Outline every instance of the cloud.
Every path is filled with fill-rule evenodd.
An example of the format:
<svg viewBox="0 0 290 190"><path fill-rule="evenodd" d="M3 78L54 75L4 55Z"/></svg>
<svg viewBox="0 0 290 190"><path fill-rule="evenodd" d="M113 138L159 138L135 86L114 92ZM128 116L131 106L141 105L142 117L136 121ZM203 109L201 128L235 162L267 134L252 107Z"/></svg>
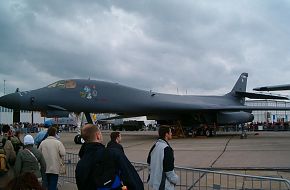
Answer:
<svg viewBox="0 0 290 190"><path fill-rule="evenodd" d="M245 1L235 2L227 0L215 2L205 0L193 1L162 0L158 1L106 1L102 2L86 0L81 2L74 0L69 2L63 1L12 0L0 2L0 81L6 80L7 91L12 92L18 87L22 90L35 89L64 78L87 78L111 81L143 89L169 93L176 93L178 88L179 93L198 94L224 94L230 90L239 76L243 72L249 72L248 90L260 85L289 83L289 61L290 27L288 23L290 3L286 1Z"/></svg>

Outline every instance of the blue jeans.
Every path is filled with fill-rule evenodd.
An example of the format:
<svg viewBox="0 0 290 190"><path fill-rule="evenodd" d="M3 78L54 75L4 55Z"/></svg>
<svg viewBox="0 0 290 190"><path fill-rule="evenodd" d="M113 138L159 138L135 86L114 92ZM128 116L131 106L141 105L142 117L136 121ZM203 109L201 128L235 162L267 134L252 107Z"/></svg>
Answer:
<svg viewBox="0 0 290 190"><path fill-rule="evenodd" d="M47 181L47 189L50 190L57 190L58 174L56 174L46 173Z"/></svg>

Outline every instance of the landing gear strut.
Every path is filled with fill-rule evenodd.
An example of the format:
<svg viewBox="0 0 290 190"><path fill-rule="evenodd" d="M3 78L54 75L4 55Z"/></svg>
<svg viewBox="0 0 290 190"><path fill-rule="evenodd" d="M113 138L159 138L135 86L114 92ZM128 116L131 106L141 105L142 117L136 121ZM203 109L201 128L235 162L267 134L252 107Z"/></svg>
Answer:
<svg viewBox="0 0 290 190"><path fill-rule="evenodd" d="M181 137L185 137L185 136L182 125L181 125L180 121L177 121L176 125L171 125L171 126L173 129L172 133L173 131L173 136L177 138Z"/></svg>
<svg viewBox="0 0 290 190"><path fill-rule="evenodd" d="M241 125L241 128L242 132L240 136L241 139L246 139L247 138L247 134L245 129L244 131L244 125Z"/></svg>
<svg viewBox="0 0 290 190"><path fill-rule="evenodd" d="M84 142L84 141L81 136L80 131L74 138L74 142L77 144L83 144ZM91 114L86 112L85 115L87 122L88 123L92 123L93 125L93 121L90 115ZM81 122L81 127L82 125L82 120Z"/></svg>

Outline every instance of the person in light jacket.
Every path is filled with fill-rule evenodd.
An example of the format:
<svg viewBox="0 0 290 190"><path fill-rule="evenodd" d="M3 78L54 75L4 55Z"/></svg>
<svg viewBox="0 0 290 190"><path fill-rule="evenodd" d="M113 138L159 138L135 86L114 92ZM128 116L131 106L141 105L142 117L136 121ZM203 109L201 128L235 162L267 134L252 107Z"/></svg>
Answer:
<svg viewBox="0 0 290 190"><path fill-rule="evenodd" d="M40 143L39 149L42 153L45 159L46 165L47 188L49 190L56 190L57 188L58 177L60 173L60 169L61 161L62 157L64 157L66 153L65 148L61 141L59 141L56 137L57 129L54 127L50 127L48 130L48 136L45 140Z"/></svg>
<svg viewBox="0 0 290 190"><path fill-rule="evenodd" d="M174 155L173 150L170 146L167 141L172 139L172 134L171 130L169 126L160 126L159 129L158 134L159 132L159 138L156 142L151 148L147 158L147 162L149 165L149 173L148 182L150 187L154 190L174 190L175 186L176 185L178 181L178 177L175 172L174 169Z"/></svg>

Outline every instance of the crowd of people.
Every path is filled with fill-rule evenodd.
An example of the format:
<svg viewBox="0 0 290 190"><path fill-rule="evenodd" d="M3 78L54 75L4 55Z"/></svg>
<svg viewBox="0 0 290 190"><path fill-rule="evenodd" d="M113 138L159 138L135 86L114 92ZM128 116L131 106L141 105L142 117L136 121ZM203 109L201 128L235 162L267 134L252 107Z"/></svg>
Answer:
<svg viewBox="0 0 290 190"><path fill-rule="evenodd" d="M56 138L57 130L54 126L47 129L47 137L43 139L38 149L35 146L34 138L29 134L25 135L22 142L18 133L14 134L9 125L2 125L2 134L0 138L0 156L1 160L0 169L0 189L11 190L29 189L40 190L57 190L57 183L60 172L61 159L65 154L65 148L61 141Z"/></svg>
<svg viewBox="0 0 290 190"><path fill-rule="evenodd" d="M9 125L2 126L2 135L0 138L1 147L4 151L7 164L7 169L0 173L0 189L14 189L57 190L58 178L62 171L63 159L66 153L65 147L59 139L57 135L57 129L53 127L48 128L47 133L42 135L42 140L34 138L29 134L25 135L22 142L18 134L13 134ZM103 143L103 138L101 130L97 125L91 124L85 124L81 130L81 135L85 142L81 147L79 151L79 155L80 159L77 164L75 172L76 183L79 190L107 190L112 189L119 190L141 190L145 188L136 170L127 157L121 143L122 137L120 132L113 132L110 134L111 140L106 146ZM174 171L174 153L168 142L172 137L172 133L170 127L166 126L159 126L159 137L150 150L147 160L149 167L148 183L153 190L173 190L178 181L178 177ZM18 143L15 143L17 139Z"/></svg>
<svg viewBox="0 0 290 190"><path fill-rule="evenodd" d="M26 134L29 133L36 133L43 129L44 127L45 129L45 125L44 124L34 123L33 124L26 122L19 122L21 123L17 123L11 124L9 125L12 131L13 132L15 132L20 131L18 132ZM0 130L1 132L1 128L5 125L8 125L6 124L0 124Z"/></svg>

